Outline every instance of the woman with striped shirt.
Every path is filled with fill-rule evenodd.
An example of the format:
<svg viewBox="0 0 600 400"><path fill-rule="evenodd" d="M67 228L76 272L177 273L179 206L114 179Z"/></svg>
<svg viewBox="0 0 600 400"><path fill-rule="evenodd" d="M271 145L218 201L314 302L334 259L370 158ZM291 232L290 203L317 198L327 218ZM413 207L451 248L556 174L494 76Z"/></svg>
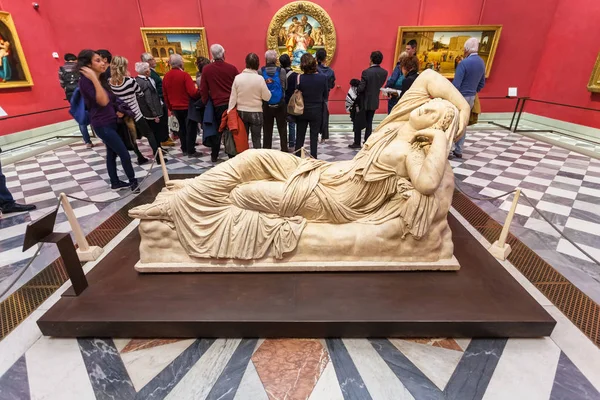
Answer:
<svg viewBox="0 0 600 400"><path fill-rule="evenodd" d="M124 57L120 56L116 56L112 58L110 70L111 74L109 84L112 91L119 99L125 102L134 115L135 127L139 134L147 138L151 148L158 161L158 143L154 133L150 128L142 113L138 101L144 101L144 94L135 79L130 76L127 70L128 60Z"/></svg>

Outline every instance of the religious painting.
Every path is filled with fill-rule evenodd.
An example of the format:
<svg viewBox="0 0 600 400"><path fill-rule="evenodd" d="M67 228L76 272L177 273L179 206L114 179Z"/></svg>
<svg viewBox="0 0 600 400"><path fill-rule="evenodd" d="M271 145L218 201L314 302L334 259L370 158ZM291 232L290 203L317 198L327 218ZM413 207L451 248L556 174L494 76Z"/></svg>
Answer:
<svg viewBox="0 0 600 400"><path fill-rule="evenodd" d="M469 38L474 37L478 39L480 43L478 55L484 60L486 67L486 77L489 76L497 46L500 38L502 26L434 26L400 27L398 33L394 65L398 59L401 52L405 51L407 44L414 40L417 44L416 56L418 57L420 71L427 69L432 69L449 78L453 78L457 67L464 57L464 44Z"/></svg>
<svg viewBox="0 0 600 400"><path fill-rule="evenodd" d="M0 89L32 86L33 82L29 71L23 50L21 45L10 13L0 11Z"/></svg>
<svg viewBox="0 0 600 400"><path fill-rule="evenodd" d="M598 93L600 93L600 54L599 54L594 67L589 81L587 87L588 91Z"/></svg>
<svg viewBox="0 0 600 400"><path fill-rule="evenodd" d="M326 63L329 64L333 58L336 47L336 34L332 20L324 9L314 3L303 1L296 1L281 8L274 16L269 26L267 34L267 47L277 51L280 55L288 54L292 61L292 68L298 71L300 66L300 59L305 53L315 54L318 49L325 49L327 53Z"/></svg>
<svg viewBox="0 0 600 400"><path fill-rule="evenodd" d="M154 57L157 63L156 72L162 76L167 73L170 69L168 61L171 54L178 54L182 56L184 61L184 70L189 73L194 79L197 71L195 63L196 58L201 56L209 58L206 36L204 28L141 28L142 35L146 52L151 53Z"/></svg>

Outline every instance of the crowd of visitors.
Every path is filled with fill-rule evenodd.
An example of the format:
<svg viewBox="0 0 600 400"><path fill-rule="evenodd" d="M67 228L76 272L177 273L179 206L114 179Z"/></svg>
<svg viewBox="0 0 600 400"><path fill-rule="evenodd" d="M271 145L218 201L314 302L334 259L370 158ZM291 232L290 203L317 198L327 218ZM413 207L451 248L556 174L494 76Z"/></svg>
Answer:
<svg viewBox="0 0 600 400"><path fill-rule="evenodd" d="M136 139L147 138L155 157L159 148L173 146L178 138L183 155L194 157L202 155L196 150L198 134L202 131L202 145L211 148L211 161L217 163L223 139L219 129L224 114L234 110L254 148L271 148L275 123L280 139L280 151L298 153L304 146L308 130L311 157L317 158L319 138L322 144L329 138L329 96L336 83L335 72L326 64L327 52L319 48L314 55L307 53L300 57L300 71L292 69L290 56L269 49L264 56L265 65L260 68L260 56L250 52L245 59L245 69L240 73L235 66L225 61L225 50L220 44L213 44L210 49L212 60L197 56L195 81L185 68L183 56L170 54L168 71L163 78L156 72L156 61L151 53L142 53L140 62L135 63L135 78L130 75L127 58L112 55L108 50L83 50L79 55L65 54L65 64L59 68L59 81L67 100L73 103L74 94L79 90L75 101L83 100L92 129L107 147L107 166L112 189L137 188L128 149L137 153L139 165L148 161L138 150ZM369 68L363 71L360 79L351 79L345 106L353 122L354 141L349 148L360 149L371 135L374 116L380 104L380 91L383 86L388 89L388 114L418 78L419 61L416 55L417 41L409 40L390 75L381 65L384 56L378 51L371 52ZM464 57L457 67L453 83L472 107L476 95L485 85L485 64L477 54L479 43L475 37L465 42ZM302 94L303 108L299 115L290 115L287 105L298 90ZM79 124L82 136L87 148L92 146L86 119ZM120 158L129 183L122 182L117 176L116 157ZM448 158L462 157L464 134ZM177 131L169 135L172 122L169 118L176 120ZM236 152L227 151L228 156L233 157Z"/></svg>

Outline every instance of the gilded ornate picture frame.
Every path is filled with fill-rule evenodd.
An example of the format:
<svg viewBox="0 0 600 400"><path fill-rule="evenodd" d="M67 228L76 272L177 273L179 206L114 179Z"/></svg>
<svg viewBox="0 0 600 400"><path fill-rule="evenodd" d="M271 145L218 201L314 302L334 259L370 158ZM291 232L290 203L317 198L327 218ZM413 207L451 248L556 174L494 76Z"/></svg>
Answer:
<svg viewBox="0 0 600 400"><path fill-rule="evenodd" d="M596 93L600 93L600 53L597 58L596 62L588 83L587 88L588 91Z"/></svg>
<svg viewBox="0 0 600 400"><path fill-rule="evenodd" d="M151 53L157 62L156 71L162 76L170 69L168 62L169 56L176 53L182 55L184 62L184 70L195 78L197 70L195 63L196 57L202 56L209 58L208 46L206 37L205 28L141 28L141 32L146 52Z"/></svg>
<svg viewBox="0 0 600 400"><path fill-rule="evenodd" d="M417 41L417 56L419 60L419 70L434 69L447 78L453 78L456 68L463 57L463 47L466 40L471 37L477 37L480 42L479 54L486 63L486 77L489 77L502 29L502 25L470 25L468 26L419 26L399 27L398 31L395 57L393 63L394 68L401 52L405 50L405 48L409 41L413 40Z"/></svg>
<svg viewBox="0 0 600 400"><path fill-rule="evenodd" d="M333 22L327 12L317 4L306 1L297 1L288 4L281 8L273 17L269 25L267 33L267 48L275 50L280 54L287 53L292 60L292 68L299 71L300 57L307 52L313 54L321 47L327 51L326 63L330 64L334 56L336 48L336 34Z"/></svg>
<svg viewBox="0 0 600 400"><path fill-rule="evenodd" d="M24 87L29 87L33 86L33 82L20 41L13 21L10 13L6 12L0 11L0 89Z"/></svg>

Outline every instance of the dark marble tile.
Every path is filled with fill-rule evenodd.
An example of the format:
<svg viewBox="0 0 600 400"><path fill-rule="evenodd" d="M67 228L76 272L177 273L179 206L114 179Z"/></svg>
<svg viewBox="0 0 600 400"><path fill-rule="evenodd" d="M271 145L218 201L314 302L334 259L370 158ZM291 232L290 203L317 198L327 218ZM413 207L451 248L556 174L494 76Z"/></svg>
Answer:
<svg viewBox="0 0 600 400"><path fill-rule="evenodd" d="M574 193L575 194L579 191L580 187L580 186L568 184L568 183L559 182L553 181L550 186L553 187L560 189L566 190Z"/></svg>
<svg viewBox="0 0 600 400"><path fill-rule="evenodd" d="M502 192L510 192L516 189L515 188L515 187L496 182L492 182L487 186L490 188L501 191Z"/></svg>
<svg viewBox="0 0 600 400"><path fill-rule="evenodd" d="M233 400L235 396L239 386L247 367L257 343L258 339L242 339L223 371L213 386L205 400Z"/></svg>
<svg viewBox="0 0 600 400"><path fill-rule="evenodd" d="M557 175L567 177L574 179L583 180L583 179L585 175L581 174L572 173L570 172L566 172L561 170L561 171L558 172Z"/></svg>
<svg viewBox="0 0 600 400"><path fill-rule="evenodd" d="M537 178L539 178L547 180L553 180L555 176L546 172L542 172L534 168L529 175L529 176Z"/></svg>
<svg viewBox="0 0 600 400"><path fill-rule="evenodd" d="M500 176L512 179L518 180L522 180L525 176L521 174L517 174L505 171L503 171L500 175Z"/></svg>
<svg viewBox="0 0 600 400"><path fill-rule="evenodd" d="M326 339L329 354L335 370L339 385L345 400L371 400L372 398L361 377L354 363L341 339Z"/></svg>
<svg viewBox="0 0 600 400"><path fill-rule="evenodd" d="M568 217L550 212L545 210L539 210L543 213L544 217L552 223L556 225L565 226L566 223L568 219ZM530 218L534 218L540 220L545 220L535 209Z"/></svg>
<svg viewBox="0 0 600 400"><path fill-rule="evenodd" d="M574 208L571 210L570 217L572 217L580 219L587 221L594 222L600 224L600 205L599 208L599 213L594 213L587 211ZM600 231L599 234L600 236Z"/></svg>
<svg viewBox="0 0 600 400"><path fill-rule="evenodd" d="M19 214L9 214L3 215L0 219L0 229L6 228L23 223L30 222L31 220L28 213L23 213Z"/></svg>
<svg viewBox="0 0 600 400"><path fill-rule="evenodd" d="M22 355L9 369L0 379L0 399L5 400L26 400L30 399L30 390L28 380L28 376L25 355Z"/></svg>
<svg viewBox="0 0 600 400"><path fill-rule="evenodd" d="M136 392L119 353L111 339L77 339L80 349L93 390L98 400L128 400L135 399Z"/></svg>
<svg viewBox="0 0 600 400"><path fill-rule="evenodd" d="M582 183L582 187L584 187L594 189L599 189L600 191L600 183L589 182L587 181L583 181Z"/></svg>
<svg viewBox="0 0 600 400"><path fill-rule="evenodd" d="M597 248L600 241L600 232L598 232L598 235L594 235L571 228L565 227L563 230L563 234L571 240L576 243L581 245L585 245L593 248Z"/></svg>
<svg viewBox="0 0 600 400"><path fill-rule="evenodd" d="M541 200L555 204L563 205L571 207L574 203L575 199L570 199L565 197L557 196L547 193L546 193L542 196Z"/></svg>
<svg viewBox="0 0 600 400"><path fill-rule="evenodd" d="M21 185L26 184L38 183L39 182L46 181L47 179L45 175L44 176L40 176L36 177L28 178L21 180L19 176L18 177L20 181Z"/></svg>
<svg viewBox="0 0 600 400"><path fill-rule="evenodd" d="M565 353L561 352L553 386L552 391L550 396L550 400L585 400L600 399L600 394L576 366L570 360Z"/></svg>
<svg viewBox="0 0 600 400"><path fill-rule="evenodd" d="M495 175L488 174L481 172L475 172L475 173L471 175L471 176L475 178L484 179L490 181L490 182L494 180L497 176Z"/></svg>
<svg viewBox="0 0 600 400"><path fill-rule="evenodd" d="M444 393L417 367L400 351L387 339L369 339L371 344L392 371L415 399L445 400Z"/></svg>
<svg viewBox="0 0 600 400"><path fill-rule="evenodd" d="M19 247L23 247L22 246L24 238L24 234L16 236L15 236L11 238L0 240L0 252L8 251L9 250L13 248Z"/></svg>
<svg viewBox="0 0 600 400"><path fill-rule="evenodd" d="M472 339L464 354L444 390L445 398L449 400L478 399L483 398L493 374L503 352L508 339Z"/></svg>
<svg viewBox="0 0 600 400"><path fill-rule="evenodd" d="M25 198L45 193L51 193L53 192L50 186L45 186L40 188L28 190L23 191L23 193Z"/></svg>
<svg viewBox="0 0 600 400"><path fill-rule="evenodd" d="M548 186L543 185L530 182L526 181L522 181L524 182L521 182L520 187L523 189L528 189L536 191L543 193L545 193L546 190Z"/></svg>
<svg viewBox="0 0 600 400"><path fill-rule="evenodd" d="M576 199L582 201L594 204L598 204L598 197L581 193L578 193Z"/></svg>
<svg viewBox="0 0 600 400"><path fill-rule="evenodd" d="M213 344L215 339L198 339L193 343L170 364L137 393L136 400L156 399L156 400L165 398Z"/></svg>

